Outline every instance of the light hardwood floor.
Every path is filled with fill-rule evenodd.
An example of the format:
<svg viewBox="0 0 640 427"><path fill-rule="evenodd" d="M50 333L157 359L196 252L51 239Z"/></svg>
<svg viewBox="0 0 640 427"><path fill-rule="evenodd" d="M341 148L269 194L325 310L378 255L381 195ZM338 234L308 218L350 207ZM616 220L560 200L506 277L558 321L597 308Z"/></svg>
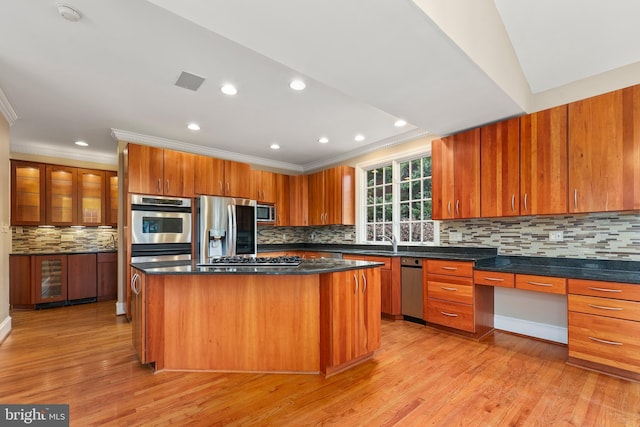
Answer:
<svg viewBox="0 0 640 427"><path fill-rule="evenodd" d="M71 426L124 426L173 424L182 426L255 425L292 426L322 425L361 426L640 426L640 384L605 376L564 364L567 351L565 347L499 332L484 342L478 343L410 323L382 321L382 347L372 361L328 379L313 375L289 375L153 372L138 363L130 340L131 328L124 318L115 316L113 301L37 311L12 311L13 331L0 347L0 403L70 403Z"/></svg>

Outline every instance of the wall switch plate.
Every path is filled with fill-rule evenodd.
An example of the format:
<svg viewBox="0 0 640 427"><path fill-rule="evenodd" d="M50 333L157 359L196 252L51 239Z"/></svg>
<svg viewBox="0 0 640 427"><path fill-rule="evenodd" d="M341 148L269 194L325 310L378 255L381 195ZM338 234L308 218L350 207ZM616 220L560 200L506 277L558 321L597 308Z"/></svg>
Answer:
<svg viewBox="0 0 640 427"><path fill-rule="evenodd" d="M549 241L558 242L564 241L563 240L563 231L552 231L550 232L549 233Z"/></svg>
<svg viewBox="0 0 640 427"><path fill-rule="evenodd" d="M458 242L462 240L462 233L460 232L449 232L449 241L452 242Z"/></svg>

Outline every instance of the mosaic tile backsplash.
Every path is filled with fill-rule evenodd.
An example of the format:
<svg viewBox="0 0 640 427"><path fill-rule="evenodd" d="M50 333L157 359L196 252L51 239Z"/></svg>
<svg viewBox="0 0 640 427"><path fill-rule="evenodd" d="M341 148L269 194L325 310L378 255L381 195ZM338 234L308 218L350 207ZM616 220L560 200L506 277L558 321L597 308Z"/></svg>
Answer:
<svg viewBox="0 0 640 427"><path fill-rule="evenodd" d="M98 251L107 251L117 249L117 229L113 228L85 228L81 229L67 228L12 227L12 253L16 254L25 253L85 252Z"/></svg>

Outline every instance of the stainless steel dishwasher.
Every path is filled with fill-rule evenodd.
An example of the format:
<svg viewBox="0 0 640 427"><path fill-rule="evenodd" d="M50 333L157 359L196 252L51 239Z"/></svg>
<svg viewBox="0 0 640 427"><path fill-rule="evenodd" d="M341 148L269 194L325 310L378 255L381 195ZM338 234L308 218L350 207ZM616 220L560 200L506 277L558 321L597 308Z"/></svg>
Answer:
<svg viewBox="0 0 640 427"><path fill-rule="evenodd" d="M425 324L423 317L423 295L422 272L422 259L411 257L401 257L401 310L404 320Z"/></svg>

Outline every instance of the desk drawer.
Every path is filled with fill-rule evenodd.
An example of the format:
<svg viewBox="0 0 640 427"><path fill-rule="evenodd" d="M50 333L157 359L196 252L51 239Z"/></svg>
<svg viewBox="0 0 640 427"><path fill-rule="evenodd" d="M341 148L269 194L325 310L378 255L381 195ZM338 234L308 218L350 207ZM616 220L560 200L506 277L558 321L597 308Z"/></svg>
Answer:
<svg viewBox="0 0 640 427"><path fill-rule="evenodd" d="M569 312L568 323L568 342L569 356L602 364L633 372L640 373L640 326L639 322L573 312Z"/></svg>
<svg viewBox="0 0 640 427"><path fill-rule="evenodd" d="M427 265L428 273L433 274L440 274L457 276L472 277L473 273L473 263L471 262L452 261L432 260L428 260Z"/></svg>
<svg viewBox="0 0 640 427"><path fill-rule="evenodd" d="M564 278L520 274L516 274L515 288L519 289L550 293L559 294L566 294L566 279Z"/></svg>
<svg viewBox="0 0 640 427"><path fill-rule="evenodd" d="M598 281L575 279L568 279L568 292L572 294L577 294L619 299L634 301L640 301L640 285L611 282Z"/></svg>
<svg viewBox="0 0 640 427"><path fill-rule="evenodd" d="M426 313L427 321L433 323L470 332L475 332L473 312L473 307L470 305L432 299L428 299L427 304Z"/></svg>
<svg viewBox="0 0 640 427"><path fill-rule="evenodd" d="M451 301L467 304L473 304L473 285L456 284L445 281L432 280L429 278L427 285L427 292L428 298L434 298L442 300Z"/></svg>
<svg viewBox="0 0 640 427"><path fill-rule="evenodd" d="M612 299L570 294L568 297L568 310L571 311L616 318L636 321L640 321L640 303L636 302Z"/></svg>
<svg viewBox="0 0 640 427"><path fill-rule="evenodd" d="M515 288L515 275L512 273L497 272L485 271L477 271L477 269L474 273L474 284L493 286L500 287Z"/></svg>

